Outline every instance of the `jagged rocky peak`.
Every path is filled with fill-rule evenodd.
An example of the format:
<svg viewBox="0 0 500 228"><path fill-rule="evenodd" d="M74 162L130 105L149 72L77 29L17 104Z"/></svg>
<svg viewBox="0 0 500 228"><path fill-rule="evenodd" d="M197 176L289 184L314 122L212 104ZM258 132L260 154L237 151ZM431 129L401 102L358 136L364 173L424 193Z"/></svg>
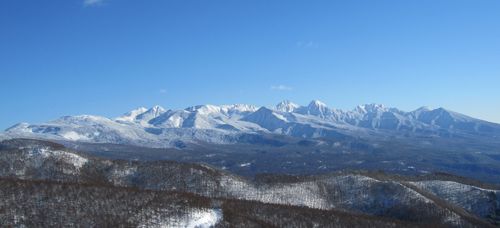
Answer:
<svg viewBox="0 0 500 228"><path fill-rule="evenodd" d="M293 112L300 107L300 106L288 100L284 100L277 104L275 108L277 111L288 112Z"/></svg>
<svg viewBox="0 0 500 228"><path fill-rule="evenodd" d="M187 108L184 110L191 112L195 112L199 114L205 115L210 114L225 114L242 113L255 112L257 109L257 107L252 105L244 104L219 105L221 106L206 104L208 105L199 105Z"/></svg>
<svg viewBox="0 0 500 228"><path fill-rule="evenodd" d="M119 117L115 119L116 121L129 122L136 122L145 123L153 119L158 117L163 114L167 111L162 107L158 105L156 105L148 109L144 107L142 107L138 108L126 113L122 116Z"/></svg>
<svg viewBox="0 0 500 228"><path fill-rule="evenodd" d="M156 105L150 108L150 109L145 112L153 114L157 116L158 116L164 113L165 112L167 111L162 107L158 105Z"/></svg>
<svg viewBox="0 0 500 228"><path fill-rule="evenodd" d="M370 113L383 112L388 110L383 104L379 104L371 103L373 104L368 104L360 105L355 108L355 111L362 114Z"/></svg>
<svg viewBox="0 0 500 228"><path fill-rule="evenodd" d="M327 106L324 102L317 100L313 100L309 103L308 107L319 108L326 108Z"/></svg>
<svg viewBox="0 0 500 228"><path fill-rule="evenodd" d="M141 107L137 108L127 113L136 114L140 114L145 112L148 111L148 108L144 107Z"/></svg>
<svg viewBox="0 0 500 228"><path fill-rule="evenodd" d="M222 104L221 109L228 113L245 113L254 112L259 109L257 107L253 105L243 104L233 104L231 105L223 105Z"/></svg>
<svg viewBox="0 0 500 228"><path fill-rule="evenodd" d="M186 108L185 110L191 112L196 112L200 114L206 114L217 113L221 112L221 108L219 106L208 104L204 105L198 105Z"/></svg>
<svg viewBox="0 0 500 228"><path fill-rule="evenodd" d="M152 119L157 117L161 115L167 111L162 107L158 105L156 105L152 107L145 112L136 117L139 119Z"/></svg>
<svg viewBox="0 0 500 228"><path fill-rule="evenodd" d="M318 100L312 100L307 107L307 114L323 117L324 117L330 113L331 111L327 106L326 104Z"/></svg>

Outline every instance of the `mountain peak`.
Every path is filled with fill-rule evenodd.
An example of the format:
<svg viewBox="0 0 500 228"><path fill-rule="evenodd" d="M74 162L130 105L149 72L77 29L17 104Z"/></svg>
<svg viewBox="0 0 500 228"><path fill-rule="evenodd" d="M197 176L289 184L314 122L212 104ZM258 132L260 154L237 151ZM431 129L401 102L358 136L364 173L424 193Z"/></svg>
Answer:
<svg viewBox="0 0 500 228"><path fill-rule="evenodd" d="M16 124L4 130L7 132L10 131L17 131L15 130L19 131L19 130L23 131L23 130L28 128L30 124L25 122L21 122L21 123Z"/></svg>
<svg viewBox="0 0 500 228"><path fill-rule="evenodd" d="M377 104L374 103L370 104L366 104L357 106L355 110L360 113L369 113L383 111L387 109L383 104Z"/></svg>
<svg viewBox="0 0 500 228"><path fill-rule="evenodd" d="M316 107L321 108L319 107L323 108L326 108L327 106L326 104L321 101L317 100L313 100L309 103L309 107Z"/></svg>
<svg viewBox="0 0 500 228"><path fill-rule="evenodd" d="M198 105L186 108L185 110L192 112L197 112L201 114L207 114L219 112L221 108L219 106L208 104L204 104L206 105Z"/></svg>
<svg viewBox="0 0 500 228"><path fill-rule="evenodd" d="M273 113L273 109L272 111L271 109L264 106L261 107L254 112L269 113Z"/></svg>
<svg viewBox="0 0 500 228"><path fill-rule="evenodd" d="M431 111L432 109L428 106L423 106L419 108L414 111Z"/></svg>
<svg viewBox="0 0 500 228"><path fill-rule="evenodd" d="M258 109L255 106L246 104L240 104L222 105L216 106L218 105L213 105L207 104L209 105L199 105L187 108L184 110L191 112L196 112L199 114L210 114L219 113L224 114L243 113L254 112Z"/></svg>
<svg viewBox="0 0 500 228"><path fill-rule="evenodd" d="M140 107L131 111L132 112L138 112L142 113L147 111L148 109L144 107Z"/></svg>
<svg viewBox="0 0 500 228"><path fill-rule="evenodd" d="M241 113L248 112L254 112L259 109L256 106L247 104L234 104L230 105L222 105L221 108L225 110L227 112L237 112Z"/></svg>
<svg viewBox="0 0 500 228"><path fill-rule="evenodd" d="M161 112L165 112L166 110L162 107L158 105L156 105L152 107L147 111L150 112L157 113Z"/></svg>
<svg viewBox="0 0 500 228"><path fill-rule="evenodd" d="M438 107L440 108L435 109L436 111L445 112L450 112L448 110L442 107Z"/></svg>
<svg viewBox="0 0 500 228"><path fill-rule="evenodd" d="M137 116L147 111L148 111L148 109L144 107L140 107L138 108L128 112L121 116L116 118L115 120L121 121L125 121L132 122L136 119Z"/></svg>
<svg viewBox="0 0 500 228"><path fill-rule="evenodd" d="M134 120L142 122L146 122L146 123L153 119L158 117L166 112L166 110L162 107L158 105L155 105L146 111L136 116Z"/></svg>
<svg viewBox="0 0 500 228"><path fill-rule="evenodd" d="M326 104L318 100L312 100L307 107L307 109L306 113L310 115L318 116L322 118L327 116L331 111L327 106Z"/></svg>
<svg viewBox="0 0 500 228"><path fill-rule="evenodd" d="M296 110L296 109L300 107L300 106L288 100L283 100L275 106L275 108L277 111L288 112L292 112Z"/></svg>

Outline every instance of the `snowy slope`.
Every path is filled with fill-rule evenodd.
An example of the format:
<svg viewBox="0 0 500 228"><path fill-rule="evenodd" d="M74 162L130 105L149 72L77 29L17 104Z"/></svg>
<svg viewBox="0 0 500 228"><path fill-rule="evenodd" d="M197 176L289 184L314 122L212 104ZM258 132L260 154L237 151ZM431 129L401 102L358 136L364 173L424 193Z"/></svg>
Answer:
<svg viewBox="0 0 500 228"><path fill-rule="evenodd" d="M275 110L283 112L293 112L297 110L300 106L299 105L287 100L284 100L276 105Z"/></svg>
<svg viewBox="0 0 500 228"><path fill-rule="evenodd" d="M82 142L105 143L124 144L139 145L151 147L172 147L179 141L193 142L200 141L215 143L230 143L236 135L233 133L217 129L197 129L159 128L144 127L143 122L135 124L122 122L100 117L84 115L85 116L69 116L65 117L39 125L19 124L7 130L6 134L11 137L28 138L35 138L55 140L65 140Z"/></svg>
<svg viewBox="0 0 500 228"><path fill-rule="evenodd" d="M143 224L139 224L138 227L143 228L210 228L215 226L222 218L222 211L219 209L195 209L188 212L188 214L184 214L180 216L164 216L158 212L154 212L149 216L149 220L144 222Z"/></svg>
<svg viewBox="0 0 500 228"><path fill-rule="evenodd" d="M397 109L374 104L361 105L350 111L344 111L332 108L320 101L314 100L306 106L300 106L289 101L280 102L275 108L258 107L244 104L226 105L202 105L190 107L182 110L167 110L159 106L155 106L151 108L138 108L114 119L90 115L68 116L41 124L20 123L6 130L2 137L18 137L76 141L81 142L130 144L152 147L172 147L180 141L188 143L205 142L221 144L236 143L238 138L241 134L258 134L269 133L286 135L305 138L324 137L336 137L344 135L358 136L363 133L374 135L384 135L419 134L427 136L442 136L449 137L453 135L496 138L500 136L500 125L476 119L441 108L432 110L427 108L420 108L411 112L405 112Z"/></svg>
<svg viewBox="0 0 500 228"><path fill-rule="evenodd" d="M480 188L478 187L451 181L432 180L428 181L421 181L412 183L420 188L432 193L439 197L476 215L485 218L493 215L498 212L498 208L500 205L500 191Z"/></svg>
<svg viewBox="0 0 500 228"><path fill-rule="evenodd" d="M144 107L139 107L141 108L138 108L126 113L122 116L116 118L115 120L119 121L128 122L134 122L138 119L137 117L142 114L148 111L148 109Z"/></svg>
<svg viewBox="0 0 500 228"><path fill-rule="evenodd" d="M144 190L188 192L211 198L247 200L273 204L301 206L320 209L335 209L378 216L406 219L422 219L463 228L467 222L457 210L437 200L442 199L485 218L498 216L498 191L484 189L456 182L433 179L429 181L417 181L411 182L416 188L409 187L404 180L380 174L371 177L369 173L336 173L328 175L303 177L291 181L278 178L263 182L248 179L205 165L160 161L141 162L135 161L111 160L95 157L88 157L54 143L31 140L22 140L18 139L1 143L0 164L4 164L0 170L0 177L13 177L26 180L48 180L60 182L96 183L108 183L116 187L131 187ZM148 219L141 225L145 227L208 227L219 222L224 215L217 209L197 209L172 217L159 210L143 212L148 214ZM430 197L427 193L433 193L438 197Z"/></svg>

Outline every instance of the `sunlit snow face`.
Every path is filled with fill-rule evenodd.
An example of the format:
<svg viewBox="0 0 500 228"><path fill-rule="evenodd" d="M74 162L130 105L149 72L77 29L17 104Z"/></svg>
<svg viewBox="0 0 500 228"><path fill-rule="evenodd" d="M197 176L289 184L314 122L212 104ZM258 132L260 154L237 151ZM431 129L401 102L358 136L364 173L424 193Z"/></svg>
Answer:
<svg viewBox="0 0 500 228"><path fill-rule="evenodd" d="M145 224L141 224L137 227L144 227L178 228L207 228L214 227L222 218L222 211L218 209L193 209L186 214L178 217L164 217L160 214L153 214L149 216L150 218Z"/></svg>

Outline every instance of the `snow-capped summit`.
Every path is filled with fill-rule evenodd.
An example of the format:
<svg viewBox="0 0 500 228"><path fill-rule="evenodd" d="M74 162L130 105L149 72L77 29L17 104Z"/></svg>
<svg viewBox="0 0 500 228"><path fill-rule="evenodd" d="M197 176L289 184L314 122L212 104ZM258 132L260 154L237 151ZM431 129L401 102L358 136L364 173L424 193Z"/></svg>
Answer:
<svg viewBox="0 0 500 228"><path fill-rule="evenodd" d="M288 100L284 100L276 105L275 110L283 112L293 112L299 108L300 106Z"/></svg>
<svg viewBox="0 0 500 228"><path fill-rule="evenodd" d="M489 123L480 120L458 113L448 110L444 108L438 108L433 110L421 111L419 113L413 112L417 120L426 124L437 126L443 129L458 130L472 132L479 131L490 132L494 132L494 127L491 127Z"/></svg>
<svg viewBox="0 0 500 228"><path fill-rule="evenodd" d="M374 103L370 104L360 105L355 108L355 111L363 115L368 113L372 113L383 112L387 110L387 109L384 105L380 104L372 104Z"/></svg>
<svg viewBox="0 0 500 228"><path fill-rule="evenodd" d="M148 109L144 107L140 107L140 108L135 109L129 112L128 112L121 116L116 118L115 120L120 121L132 122L135 121L137 116L146 112Z"/></svg>
<svg viewBox="0 0 500 228"><path fill-rule="evenodd" d="M245 113L254 112L258 110L258 107L254 106L255 105L241 104L234 104L232 105L224 105L220 106L225 112L230 114L233 113Z"/></svg>
<svg viewBox="0 0 500 228"><path fill-rule="evenodd" d="M242 119L243 120L245 121L254 123L268 130L273 131L279 128L282 128L287 122L287 118L271 109L265 107L261 107L260 109Z"/></svg>
<svg viewBox="0 0 500 228"><path fill-rule="evenodd" d="M198 114L206 115L213 114L219 114L228 115L246 113L250 112L254 112L258 109L256 106L244 104L222 105L221 106L211 105L207 104L209 105L199 105L188 108L184 110L191 112L195 112Z"/></svg>
<svg viewBox="0 0 500 228"><path fill-rule="evenodd" d="M152 115L157 117L158 116L164 113L166 110L162 107L158 105L156 105L154 106L147 111L147 112L152 114Z"/></svg>
<svg viewBox="0 0 500 228"><path fill-rule="evenodd" d="M331 111L327 106L326 104L318 100L312 100L307 107L306 114L317 116L323 118L327 116L331 113Z"/></svg>
<svg viewBox="0 0 500 228"><path fill-rule="evenodd" d="M432 109L427 106L423 106L409 113L409 115L416 119L418 119L420 115L424 114L432 110Z"/></svg>
<svg viewBox="0 0 500 228"><path fill-rule="evenodd" d="M151 120L158 117L166 112L166 110L162 107L158 105L156 105L144 112L136 116L135 121L144 124L146 124Z"/></svg>
<svg viewBox="0 0 500 228"><path fill-rule="evenodd" d="M125 123L138 123L142 125L148 125L149 121L160 116L161 115L167 111L162 107L158 105L156 105L148 109L144 107L142 107L138 108L126 113L123 115L119 117L115 118L115 121Z"/></svg>
<svg viewBox="0 0 500 228"><path fill-rule="evenodd" d="M206 115L210 114L219 113L221 112L221 108L218 106L208 104L206 105L199 105L186 108L185 110L191 112L195 112L202 115Z"/></svg>
<svg viewBox="0 0 500 228"><path fill-rule="evenodd" d="M324 102L317 100L313 100L309 103L308 107L322 108L326 108L327 106Z"/></svg>

